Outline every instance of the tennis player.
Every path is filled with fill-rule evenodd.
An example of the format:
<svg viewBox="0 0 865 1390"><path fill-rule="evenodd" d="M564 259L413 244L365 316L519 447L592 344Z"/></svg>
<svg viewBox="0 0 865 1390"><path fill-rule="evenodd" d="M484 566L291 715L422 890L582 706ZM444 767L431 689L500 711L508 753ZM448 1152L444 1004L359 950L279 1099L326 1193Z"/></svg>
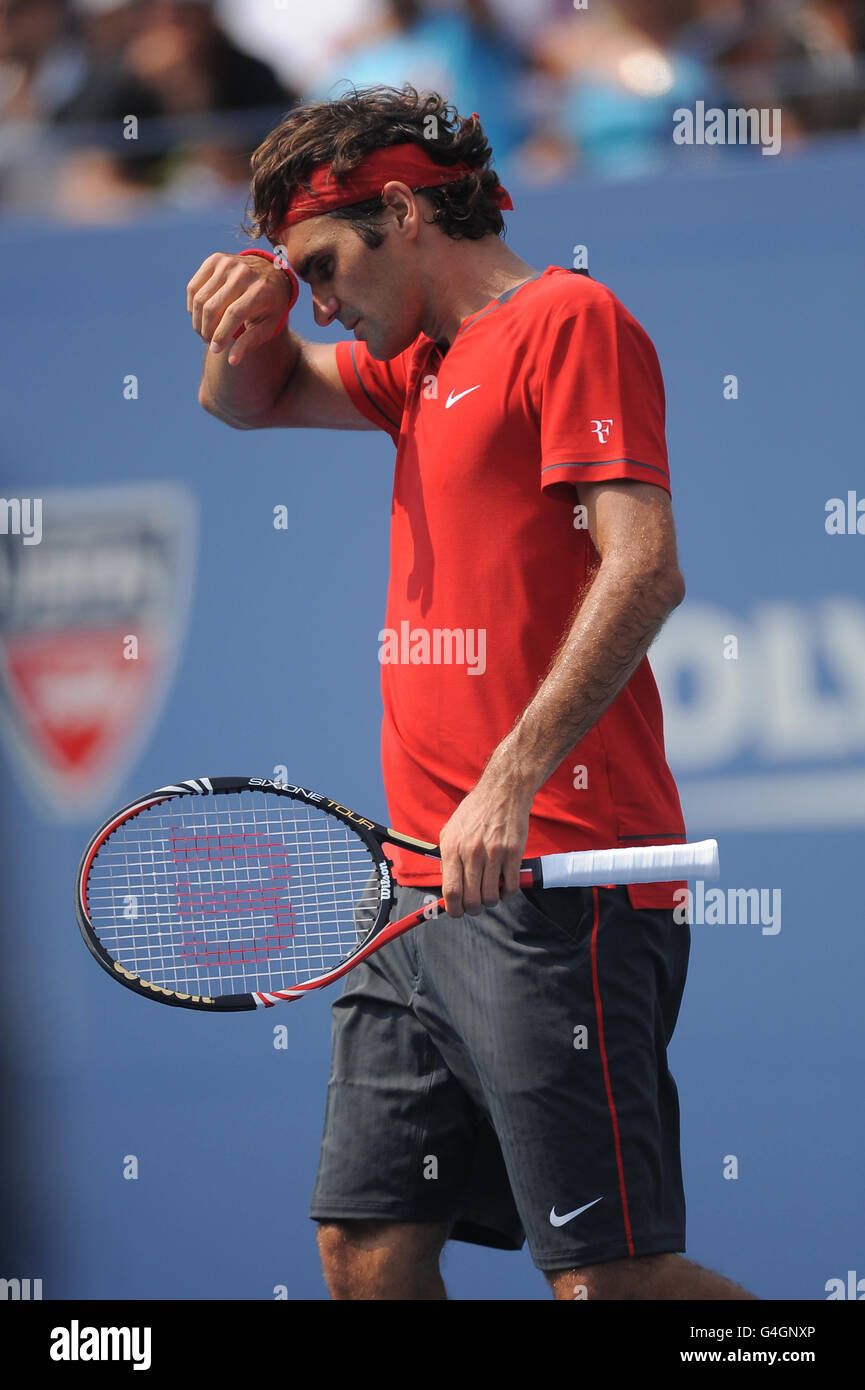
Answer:
<svg viewBox="0 0 865 1390"><path fill-rule="evenodd" d="M187 286L193 326L208 345L199 399L204 408L234 428L383 429L396 445L387 617L379 635L383 701L382 761L391 824L442 846L441 881L422 857L395 852L399 915L443 894L448 909L353 971L333 1010L333 1055L320 1164L310 1210L333 1299L445 1299L439 1255L449 1238L510 1250L527 1242L557 1299L747 1299L745 1289L687 1260L677 1091L666 1060L686 976L690 929L674 920L674 884L520 891L517 870L522 856L686 839L679 799L665 757L660 700L645 652L683 593L671 510L662 376L650 338L608 288L564 266L533 267L504 245L502 211L514 205L497 177L478 115L462 118L438 96L408 87L353 89L337 101L296 106L253 155L253 225L280 253L210 254ZM331 345L307 343L285 324L297 287L294 273L310 285L317 324L341 323L353 336Z"/></svg>

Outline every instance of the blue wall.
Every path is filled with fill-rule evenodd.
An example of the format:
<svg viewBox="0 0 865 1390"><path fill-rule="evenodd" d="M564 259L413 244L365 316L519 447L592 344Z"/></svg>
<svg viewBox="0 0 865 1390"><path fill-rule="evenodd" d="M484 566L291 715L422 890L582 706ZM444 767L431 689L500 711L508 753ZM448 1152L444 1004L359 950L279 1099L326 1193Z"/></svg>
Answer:
<svg viewBox="0 0 865 1390"><path fill-rule="evenodd" d="M65 802L35 782L8 734L2 745L7 922L3 947L4 1047L12 1148L4 1159L17 1199L0 1275L42 1278L45 1298L224 1298L324 1298L307 1206L317 1155L328 1066L328 996L262 1015L217 1018L155 1007L111 985L83 949L71 909L75 867L90 831L118 804L178 776L289 769L292 777L384 817L377 749L379 714L377 639L384 602L392 446L382 433L234 433L204 414L195 401L202 351L185 314L185 283L208 252L237 247L238 208L205 215L170 215L115 231L0 226L4 334L4 495L53 497L54 490L169 483L182 491L155 493L169 533L174 507L190 572L189 613L176 598L179 661L138 747L114 759L95 804ZM573 245L587 244L591 274L610 285L653 336L664 369L675 508L688 596L653 652L691 836L719 835L724 886L782 890L782 930L769 934L759 924L694 926L691 976L670 1060L680 1086L691 1257L739 1279L765 1298L824 1299L827 1280L865 1263L861 1212L863 925L859 869L865 808L865 535L826 535L825 501L865 485L862 457L862 152L842 143L817 155L616 185L590 183L515 194L507 242L533 265L570 264ZM546 1298L529 1256L450 1246L444 1262L453 1298ZM305 337L336 339L314 326L305 292L292 322ZM138 1181L123 1180L124 1155L139 1157ZM123 376L138 376L139 399L123 400ZM289 530L273 529L273 507L287 504ZM723 1179L725 1155L738 1156L739 1179ZM738 400L723 399L723 378L737 375ZM275 1025L288 1026L289 1049L273 1048ZM723 658L726 636L739 637L738 660Z"/></svg>

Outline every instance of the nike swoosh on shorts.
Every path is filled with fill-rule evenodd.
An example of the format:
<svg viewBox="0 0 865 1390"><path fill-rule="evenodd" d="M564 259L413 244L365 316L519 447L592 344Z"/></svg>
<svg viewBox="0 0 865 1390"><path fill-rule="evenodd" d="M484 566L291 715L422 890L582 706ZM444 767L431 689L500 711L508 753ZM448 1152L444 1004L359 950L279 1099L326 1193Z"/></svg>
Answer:
<svg viewBox="0 0 865 1390"><path fill-rule="evenodd" d="M550 1223L555 1227L561 1227L604 1198L600 1197L566 1214L559 1216L556 1214L555 1205L551 1210L549 1218Z"/></svg>

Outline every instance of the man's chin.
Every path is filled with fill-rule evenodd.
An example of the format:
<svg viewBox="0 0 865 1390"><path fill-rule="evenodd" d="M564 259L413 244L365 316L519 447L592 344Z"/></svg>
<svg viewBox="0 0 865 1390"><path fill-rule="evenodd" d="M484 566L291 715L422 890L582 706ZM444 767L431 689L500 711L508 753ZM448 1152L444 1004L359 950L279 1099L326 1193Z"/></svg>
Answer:
<svg viewBox="0 0 865 1390"><path fill-rule="evenodd" d="M403 342L392 338L383 340L374 333L368 335L368 326L365 320L361 325L364 336L358 340L364 341L370 355L374 360L385 361L393 359L410 347L416 339L417 334Z"/></svg>
<svg viewBox="0 0 865 1390"><path fill-rule="evenodd" d="M359 340L364 342L370 356L375 360L384 361L389 360L398 354L391 350L388 344L380 344L375 336L369 337L365 336Z"/></svg>

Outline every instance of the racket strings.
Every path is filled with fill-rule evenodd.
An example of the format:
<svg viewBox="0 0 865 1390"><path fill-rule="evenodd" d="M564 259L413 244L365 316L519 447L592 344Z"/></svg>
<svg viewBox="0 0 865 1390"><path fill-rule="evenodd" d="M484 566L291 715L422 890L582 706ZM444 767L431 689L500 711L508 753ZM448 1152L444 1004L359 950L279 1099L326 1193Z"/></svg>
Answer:
<svg viewBox="0 0 865 1390"><path fill-rule="evenodd" d="M375 922L380 900L379 875L373 857L360 837L329 813L288 798L245 791L165 802L143 811L120 826L99 849L88 874L87 899L91 925L106 951L125 969L157 985L183 993L208 995L284 989L321 975L346 958Z"/></svg>

